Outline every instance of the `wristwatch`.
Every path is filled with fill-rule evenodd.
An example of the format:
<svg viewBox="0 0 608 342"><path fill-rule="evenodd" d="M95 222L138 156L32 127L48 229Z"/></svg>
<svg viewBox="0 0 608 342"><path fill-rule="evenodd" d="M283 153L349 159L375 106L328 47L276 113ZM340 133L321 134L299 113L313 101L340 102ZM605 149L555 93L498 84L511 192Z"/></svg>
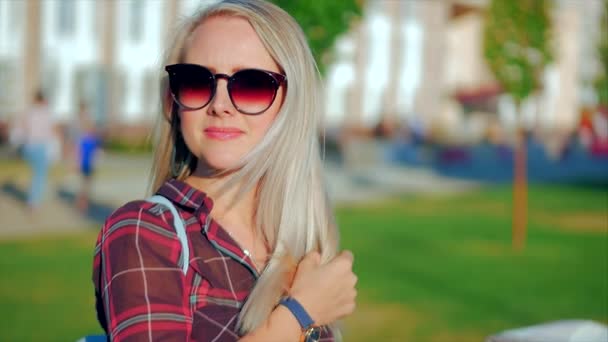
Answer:
<svg viewBox="0 0 608 342"><path fill-rule="evenodd" d="M300 342L319 342L321 335L321 327L317 326L300 303L295 299L291 297L285 297L278 303L289 309L295 317L299 323L302 329L302 333L300 338Z"/></svg>

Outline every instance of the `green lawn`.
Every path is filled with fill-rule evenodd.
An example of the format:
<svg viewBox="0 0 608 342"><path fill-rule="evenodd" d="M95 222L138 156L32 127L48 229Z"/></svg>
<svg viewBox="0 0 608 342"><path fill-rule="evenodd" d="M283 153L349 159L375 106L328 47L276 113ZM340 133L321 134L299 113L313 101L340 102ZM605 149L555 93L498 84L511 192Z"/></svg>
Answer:
<svg viewBox="0 0 608 342"><path fill-rule="evenodd" d="M345 341L412 341L463 342L482 341L484 336L500 330L558 319L581 318L608 322L608 189L556 186L538 186L531 188L529 202L529 231L526 249L520 253L513 252L510 247L511 197L509 188L493 188L469 194L449 197L406 197L380 203L339 208L337 214L342 230L342 245L355 252L355 270L359 277L359 302L357 312L345 322ZM74 235L0 242L0 317L0 341L69 341L88 333L99 332L93 309L93 297L90 279L91 255L95 237L95 227L91 231Z"/></svg>

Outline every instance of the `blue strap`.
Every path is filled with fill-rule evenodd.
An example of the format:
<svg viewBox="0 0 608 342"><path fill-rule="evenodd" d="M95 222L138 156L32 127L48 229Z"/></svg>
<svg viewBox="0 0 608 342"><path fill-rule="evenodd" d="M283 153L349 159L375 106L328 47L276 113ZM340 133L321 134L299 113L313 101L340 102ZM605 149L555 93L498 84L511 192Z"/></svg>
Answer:
<svg viewBox="0 0 608 342"><path fill-rule="evenodd" d="M82 339L77 340L77 342L105 342L109 341L109 339L107 335L89 335L87 336L80 338Z"/></svg>
<svg viewBox="0 0 608 342"><path fill-rule="evenodd" d="M146 201L163 205L168 208L171 212L174 218L174 227L176 231L178 239L179 239L182 246L182 270L185 276L187 272L189 264L189 246L187 236L185 229L184 223L175 207L172 202L163 196L159 195L150 196Z"/></svg>
<svg viewBox="0 0 608 342"><path fill-rule="evenodd" d="M295 299L291 297L286 297L281 300L279 304L283 305L289 309L298 321L303 330L305 330L314 325L314 321L312 319L300 303Z"/></svg>

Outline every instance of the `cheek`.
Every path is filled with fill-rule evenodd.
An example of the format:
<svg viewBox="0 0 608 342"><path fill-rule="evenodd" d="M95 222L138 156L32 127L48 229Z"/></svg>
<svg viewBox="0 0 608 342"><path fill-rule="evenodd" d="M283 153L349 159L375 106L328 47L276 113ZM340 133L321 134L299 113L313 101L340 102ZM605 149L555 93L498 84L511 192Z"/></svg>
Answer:
<svg viewBox="0 0 608 342"><path fill-rule="evenodd" d="M279 114L279 112L282 107L284 98L282 88L280 88L271 107L264 113L258 116L250 117L255 120L251 125L255 125L256 135L264 135L271 126Z"/></svg>
<svg viewBox="0 0 608 342"><path fill-rule="evenodd" d="M203 115L203 114L200 113L200 110L190 110L188 111L184 111L180 112L180 118L181 126L182 130L191 128L197 125L197 123Z"/></svg>
<svg viewBox="0 0 608 342"><path fill-rule="evenodd" d="M273 120L265 120L265 121L259 124L257 131L258 131L258 135L263 136L265 135L268 130L271 126L273 122Z"/></svg>
<svg viewBox="0 0 608 342"><path fill-rule="evenodd" d="M256 138L259 140L265 135L268 130L272 125L278 114L278 108L276 109L265 113L258 117L253 117L254 120L250 123L250 126L255 133Z"/></svg>
<svg viewBox="0 0 608 342"><path fill-rule="evenodd" d="M180 113L180 128L182 135L187 143L193 143L198 129L199 124L197 118L196 111L188 111Z"/></svg>

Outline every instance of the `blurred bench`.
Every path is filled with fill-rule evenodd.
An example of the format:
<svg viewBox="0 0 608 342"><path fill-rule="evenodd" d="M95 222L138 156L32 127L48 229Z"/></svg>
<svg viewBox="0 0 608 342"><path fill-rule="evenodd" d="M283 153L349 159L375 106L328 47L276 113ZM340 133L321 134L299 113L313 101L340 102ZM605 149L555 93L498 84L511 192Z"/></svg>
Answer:
<svg viewBox="0 0 608 342"><path fill-rule="evenodd" d="M608 342L608 326L593 321L585 320L561 320L537 325L507 330L487 338L485 342Z"/></svg>

